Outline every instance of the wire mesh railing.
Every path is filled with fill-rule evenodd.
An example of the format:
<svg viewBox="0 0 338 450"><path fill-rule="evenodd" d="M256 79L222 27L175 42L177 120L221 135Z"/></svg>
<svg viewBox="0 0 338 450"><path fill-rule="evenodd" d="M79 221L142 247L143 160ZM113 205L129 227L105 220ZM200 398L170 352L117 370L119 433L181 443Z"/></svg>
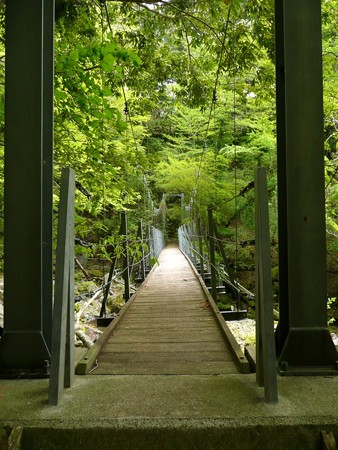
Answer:
<svg viewBox="0 0 338 450"><path fill-rule="evenodd" d="M132 240L132 237L128 231L128 220L126 212L121 212L121 221L119 233L119 238L116 244L112 245L111 256L111 264L107 281L104 286L104 294L100 314L98 320L103 324L105 318L107 318L107 305L111 284L117 277L122 277L124 284L124 298L127 303L131 295L131 276L134 275L134 280L139 283L143 281L157 260L165 244L163 232L152 225L147 225L145 231L141 220L138 221L138 225L136 238Z"/></svg>
<svg viewBox="0 0 338 450"><path fill-rule="evenodd" d="M236 280L232 269L223 246L224 241L219 234L213 216L213 211L211 207L208 211L207 229L204 231L202 227L200 218L187 224L182 225L178 231L179 246L181 250L192 263L201 276L210 291L212 296L216 303L221 302L223 297L231 298L231 302L228 310L221 310L222 315L228 320L240 319L246 317L246 309L243 308L243 303L247 304L254 299L254 294L244 287Z"/></svg>
<svg viewBox="0 0 338 450"><path fill-rule="evenodd" d="M165 245L164 236L163 232L159 229L154 227L155 226L150 226L149 241L149 245L151 256L157 259Z"/></svg>

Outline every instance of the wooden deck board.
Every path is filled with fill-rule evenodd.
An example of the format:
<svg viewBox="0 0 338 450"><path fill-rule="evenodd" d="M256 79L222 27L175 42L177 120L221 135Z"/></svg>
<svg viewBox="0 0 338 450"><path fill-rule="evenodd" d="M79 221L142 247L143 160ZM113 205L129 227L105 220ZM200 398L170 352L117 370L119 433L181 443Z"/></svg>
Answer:
<svg viewBox="0 0 338 450"><path fill-rule="evenodd" d="M117 362L112 365L111 362L99 362L97 369L91 373L93 374L102 375L119 375L123 374L134 375L203 375L228 374L238 373L237 367L234 362L201 362L173 361L163 362L153 361L149 364L145 364L145 361L137 362L128 363L130 364Z"/></svg>
<svg viewBox="0 0 338 450"><path fill-rule="evenodd" d="M97 367L92 374L150 374L167 375L192 374L200 375L238 373L238 369L234 361L228 344L224 339L211 310L203 289L187 261L176 247L167 247L160 256L160 264L149 276L145 285L136 297L110 337L97 358Z"/></svg>
<svg viewBox="0 0 338 450"><path fill-rule="evenodd" d="M162 352L165 354L177 353L184 352L195 352L199 353L206 352L223 352L224 348L224 343L217 341L201 342L197 341L177 342L156 342L153 341L149 342L120 342L119 345L111 344L107 344L101 354L106 353L133 353L137 352L141 353L158 352Z"/></svg>
<svg viewBox="0 0 338 450"><path fill-rule="evenodd" d="M178 333L173 330L169 330L169 332L165 334L156 332L149 333L144 331L142 332L133 333L133 336L127 335L118 335L114 340L113 346L124 342L129 343L135 343L142 342L140 343L153 342L163 343L170 342L196 342L201 344L209 342L217 342L218 336L210 332L194 332L196 331L191 332L189 336L186 336L185 333Z"/></svg>

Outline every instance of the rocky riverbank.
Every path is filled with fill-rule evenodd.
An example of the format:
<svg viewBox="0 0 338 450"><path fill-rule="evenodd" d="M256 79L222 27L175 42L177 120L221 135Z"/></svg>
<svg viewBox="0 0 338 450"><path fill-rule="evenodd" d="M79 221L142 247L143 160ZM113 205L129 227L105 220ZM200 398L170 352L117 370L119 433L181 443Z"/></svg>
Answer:
<svg viewBox="0 0 338 450"><path fill-rule="evenodd" d="M236 321L227 321L227 324L230 329L243 351L246 345L254 345L256 341L256 331L255 320L247 318L242 320ZM336 331L332 331L331 334L334 344L338 347L338 330Z"/></svg>

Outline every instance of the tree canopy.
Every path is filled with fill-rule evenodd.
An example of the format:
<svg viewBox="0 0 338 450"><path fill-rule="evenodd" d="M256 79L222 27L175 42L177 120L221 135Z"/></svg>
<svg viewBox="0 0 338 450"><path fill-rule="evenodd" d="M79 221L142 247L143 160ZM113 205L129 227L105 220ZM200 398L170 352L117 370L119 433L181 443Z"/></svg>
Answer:
<svg viewBox="0 0 338 450"><path fill-rule="evenodd" d="M250 188L254 169L260 163L268 169L271 206L272 236L276 240L276 174L274 36L274 12L272 0L190 0L134 1L56 0L55 62L55 202L58 198L58 182L62 166L70 165L75 169L78 183L76 229L79 236L88 238L88 220L94 231L95 239L102 239L116 228L115 217L120 210L136 210L149 218L152 214L150 197L158 207L163 193L183 193L190 206L190 214L202 213L212 204L221 231L232 240L235 226L239 226L239 239L245 241L253 237L253 192ZM336 28L338 9L338 0L322 1L324 82L327 227L332 248L338 249L337 122L338 95L337 66L338 48ZM5 6L1 2L0 41L0 93L1 173L3 173L4 91L5 38L4 27ZM243 262L249 258L243 249Z"/></svg>

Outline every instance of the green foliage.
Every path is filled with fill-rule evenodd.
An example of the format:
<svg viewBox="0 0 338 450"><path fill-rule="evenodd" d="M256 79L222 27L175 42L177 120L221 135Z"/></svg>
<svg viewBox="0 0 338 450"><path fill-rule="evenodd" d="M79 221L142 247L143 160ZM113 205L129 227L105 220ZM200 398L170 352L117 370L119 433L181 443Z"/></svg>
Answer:
<svg viewBox="0 0 338 450"><path fill-rule="evenodd" d="M335 297L331 297L333 298L328 298L327 304L327 308L329 312L330 316L329 320L328 321L328 325L331 325L335 323L337 319L337 315L336 317L333 312L334 309L337 310L338 303L338 299Z"/></svg>
<svg viewBox="0 0 338 450"><path fill-rule="evenodd" d="M186 205L190 205L189 214L206 216L207 207L212 206L218 229L228 242L228 253L234 257L237 252L242 267L251 267L253 260L252 248L248 246L235 249L234 242L251 241L254 234L254 199L252 189L244 190L252 182L254 170L258 165L266 165L268 172L271 230L271 238L277 241L277 213L274 78L274 13L272 0L210 0L192 1L172 0L150 4L137 2L105 2L56 0L55 75L55 210L58 204L61 167L70 165L75 169L77 181L91 194L89 198L78 190L76 194L76 235L86 244L77 246L77 251L92 256L110 257L110 248L114 245L120 254L123 246L118 235L120 210L136 211L147 221L153 219L151 196L160 210L159 218L165 214L172 228L180 222L182 213L180 205L159 205L163 194L184 194ZM332 264L337 264L338 239L337 136L338 97L337 64L338 49L336 25L338 17L338 0L322 1L323 18L323 46L326 177L326 199L328 243ZM0 3L0 176L0 193L3 187L4 77L4 4ZM0 236L3 228L3 195L0 195ZM141 252L137 246L130 251L136 256ZM135 232L136 219L132 217L131 226Z"/></svg>

